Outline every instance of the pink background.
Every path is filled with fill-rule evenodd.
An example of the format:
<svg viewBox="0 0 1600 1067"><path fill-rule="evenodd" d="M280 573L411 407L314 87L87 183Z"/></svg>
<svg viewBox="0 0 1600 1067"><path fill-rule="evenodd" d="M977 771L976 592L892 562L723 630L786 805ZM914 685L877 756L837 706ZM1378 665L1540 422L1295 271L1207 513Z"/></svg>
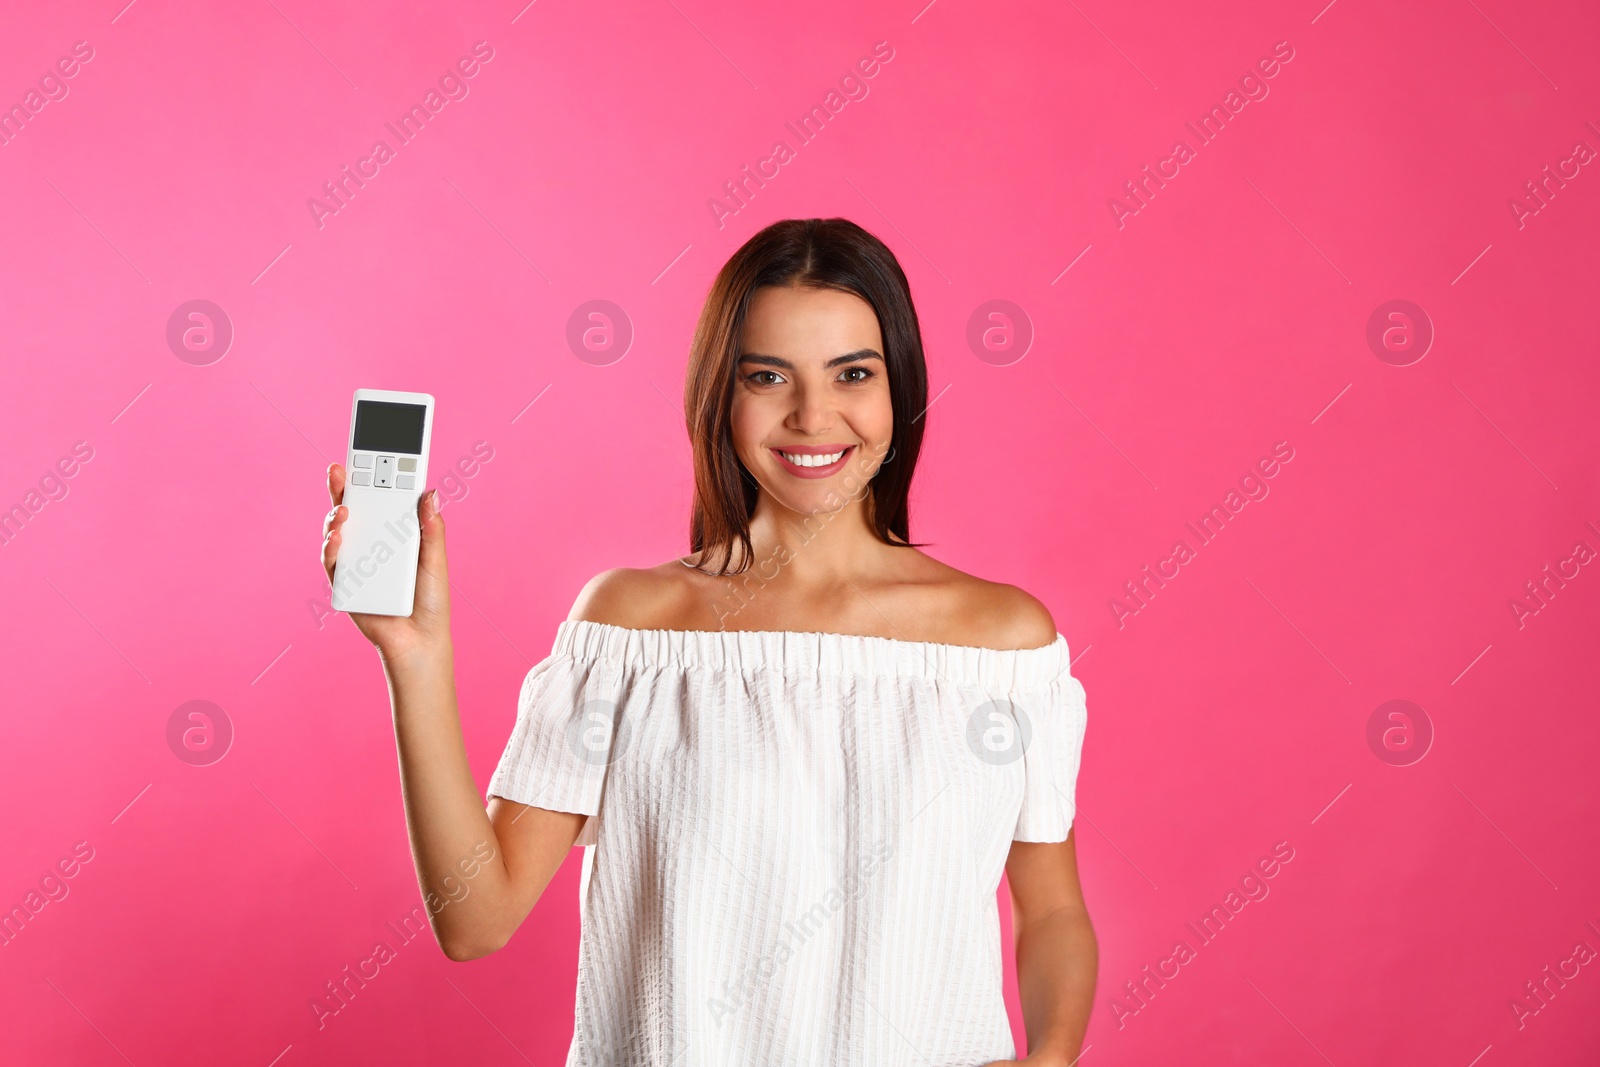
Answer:
<svg viewBox="0 0 1600 1067"><path fill-rule="evenodd" d="M420 903L404 827L387 697L374 653L326 604L316 558L327 462L340 456L354 387L426 390L437 395L436 474L487 441L494 459L447 484L460 698L474 771L485 785L514 719L516 690L586 578L613 565L650 566L686 551L689 455L679 407L687 341L710 277L748 235L779 217L845 215L880 235L902 259L920 308L934 393L912 527L940 559L1039 595L1068 639L1090 703L1077 848L1103 955L1085 1063L1581 1064L1600 1055L1600 965L1565 964L1580 941L1600 950L1600 862L1594 850L1600 572L1568 558L1600 549L1594 314L1600 169L1589 162L1521 225L1508 202L1582 143L1600 150L1595 8L1582 3L1072 4L634 4L236 5L115 0L12 7L0 45L0 102L18 102L81 39L94 55L0 152L5 332L0 507L59 486L0 551L5 696L0 904L10 910L81 840L94 855L0 952L0 1060L9 1063L561 1063L572 1028L578 852L505 952L456 966L427 938L407 945L320 1031L309 1003ZM306 205L480 40L494 50L467 88L320 228ZM1282 41L1294 52L1256 99L1119 228L1109 204ZM1125 990L1281 840L1295 855L1220 936L1142 1003ZM1419 304L1436 333L1423 359L1397 367L1367 345L1368 318L1392 298ZM567 347L568 317L593 298L620 304L635 334L623 358L596 366ZM195 298L221 306L235 334L220 361L193 366L167 347L168 317ZM195 767L168 748L167 720L191 699L220 706L235 732L224 759ZM1396 698L1420 706L1435 736L1420 762L1392 766L1366 739L1374 710ZM785 129L882 40L894 55L810 145ZM968 319L995 298L1019 305L1035 335L1022 359L970 349ZM1279 441L1294 458L1203 548L1186 527L1224 499ZM796 156L720 228L707 202L782 138ZM1111 604L1182 538L1196 553L1158 593L1120 621ZM1548 563L1570 579L1520 624L1510 604ZM1547 967L1579 971L1541 1005L1523 988ZM81 440L93 454L62 484L45 476Z"/></svg>

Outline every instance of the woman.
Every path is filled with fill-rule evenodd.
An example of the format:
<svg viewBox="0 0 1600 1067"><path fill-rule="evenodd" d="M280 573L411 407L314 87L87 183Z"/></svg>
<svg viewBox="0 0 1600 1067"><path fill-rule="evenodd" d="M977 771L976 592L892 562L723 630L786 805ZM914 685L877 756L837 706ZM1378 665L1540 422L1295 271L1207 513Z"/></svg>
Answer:
<svg viewBox="0 0 1600 1067"><path fill-rule="evenodd" d="M576 843L585 845L577 1011L568 1064L974 1064L1018 1062L1003 1001L996 887L1008 872L1029 1064L1066 1066L1079 1056L1095 981L1098 948L1079 886L1072 828L1085 699L1050 613L1028 593L946 567L910 543L907 500L928 400L920 332L905 275L889 249L846 219L779 221L752 237L719 272L697 326L684 390L696 481L689 556L651 568L607 570L583 588L548 657L526 675L513 731L489 785L486 810L468 764L455 700L443 523L433 491L418 504L423 541L412 617L352 616L378 650L389 682L413 855L438 942L452 960L476 959L504 946ZM333 465L322 558L331 575L340 540L344 469Z"/></svg>

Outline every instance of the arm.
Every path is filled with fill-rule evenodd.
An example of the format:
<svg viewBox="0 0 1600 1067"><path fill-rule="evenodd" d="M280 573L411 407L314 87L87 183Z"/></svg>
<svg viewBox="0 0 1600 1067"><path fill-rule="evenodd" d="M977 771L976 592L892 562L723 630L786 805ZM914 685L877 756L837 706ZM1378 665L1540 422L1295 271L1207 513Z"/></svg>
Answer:
<svg viewBox="0 0 1600 1067"><path fill-rule="evenodd" d="M1006 867L1012 902L1018 983L1028 1043L1026 1063L1064 1067L1077 1061L1089 1020L1098 967L1098 945L1078 879L1074 828L1063 842L1013 842Z"/></svg>
<svg viewBox="0 0 1600 1067"><path fill-rule="evenodd" d="M352 620L377 649L390 693L406 821L418 882L436 940L449 958L460 961L483 956L503 946L533 907L575 843L585 815L544 810L493 798L485 809L468 762L457 706L451 643L444 524L433 490L419 500L421 536L415 606L410 618L351 613ZM326 519L321 558L331 582L347 508L341 506L346 471L337 463L329 468L328 487L333 506Z"/></svg>

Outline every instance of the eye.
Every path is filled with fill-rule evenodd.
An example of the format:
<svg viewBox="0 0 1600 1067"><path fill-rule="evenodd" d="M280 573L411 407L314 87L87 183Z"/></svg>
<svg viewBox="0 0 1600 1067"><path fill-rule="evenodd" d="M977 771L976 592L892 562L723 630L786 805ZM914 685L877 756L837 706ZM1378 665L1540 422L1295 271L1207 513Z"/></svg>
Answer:
<svg viewBox="0 0 1600 1067"><path fill-rule="evenodd" d="M854 366L846 368L842 375L847 375L858 373L862 376L858 378L847 378L847 382L856 383L864 382L875 376L873 371L863 366Z"/></svg>
<svg viewBox="0 0 1600 1067"><path fill-rule="evenodd" d="M760 379L762 375L770 375L775 379L781 380L781 376L776 372L771 370L764 369L758 370L747 376L745 380L760 385L778 384L776 381L768 381Z"/></svg>

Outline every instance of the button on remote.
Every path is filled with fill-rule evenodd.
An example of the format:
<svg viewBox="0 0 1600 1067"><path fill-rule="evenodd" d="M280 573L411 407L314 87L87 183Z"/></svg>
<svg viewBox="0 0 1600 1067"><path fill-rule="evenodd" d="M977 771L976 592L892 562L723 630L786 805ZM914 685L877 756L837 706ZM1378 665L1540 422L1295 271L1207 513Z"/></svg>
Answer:
<svg viewBox="0 0 1600 1067"><path fill-rule="evenodd" d="M394 487L394 471L395 457L391 456L379 455L376 459L373 484L376 487Z"/></svg>
<svg viewBox="0 0 1600 1067"><path fill-rule="evenodd" d="M369 454L357 453L354 457L353 463L355 468L371 468L373 465L373 456Z"/></svg>
<svg viewBox="0 0 1600 1067"><path fill-rule="evenodd" d="M417 468L417 457L403 457L398 460L398 470L402 472L415 472Z"/></svg>
<svg viewBox="0 0 1600 1067"><path fill-rule="evenodd" d="M397 476L397 488L404 490L409 490L414 489L415 483L415 474L401 474Z"/></svg>
<svg viewBox="0 0 1600 1067"><path fill-rule="evenodd" d="M362 486L370 485L372 476L370 471L358 470L351 473L351 480L352 484Z"/></svg>

